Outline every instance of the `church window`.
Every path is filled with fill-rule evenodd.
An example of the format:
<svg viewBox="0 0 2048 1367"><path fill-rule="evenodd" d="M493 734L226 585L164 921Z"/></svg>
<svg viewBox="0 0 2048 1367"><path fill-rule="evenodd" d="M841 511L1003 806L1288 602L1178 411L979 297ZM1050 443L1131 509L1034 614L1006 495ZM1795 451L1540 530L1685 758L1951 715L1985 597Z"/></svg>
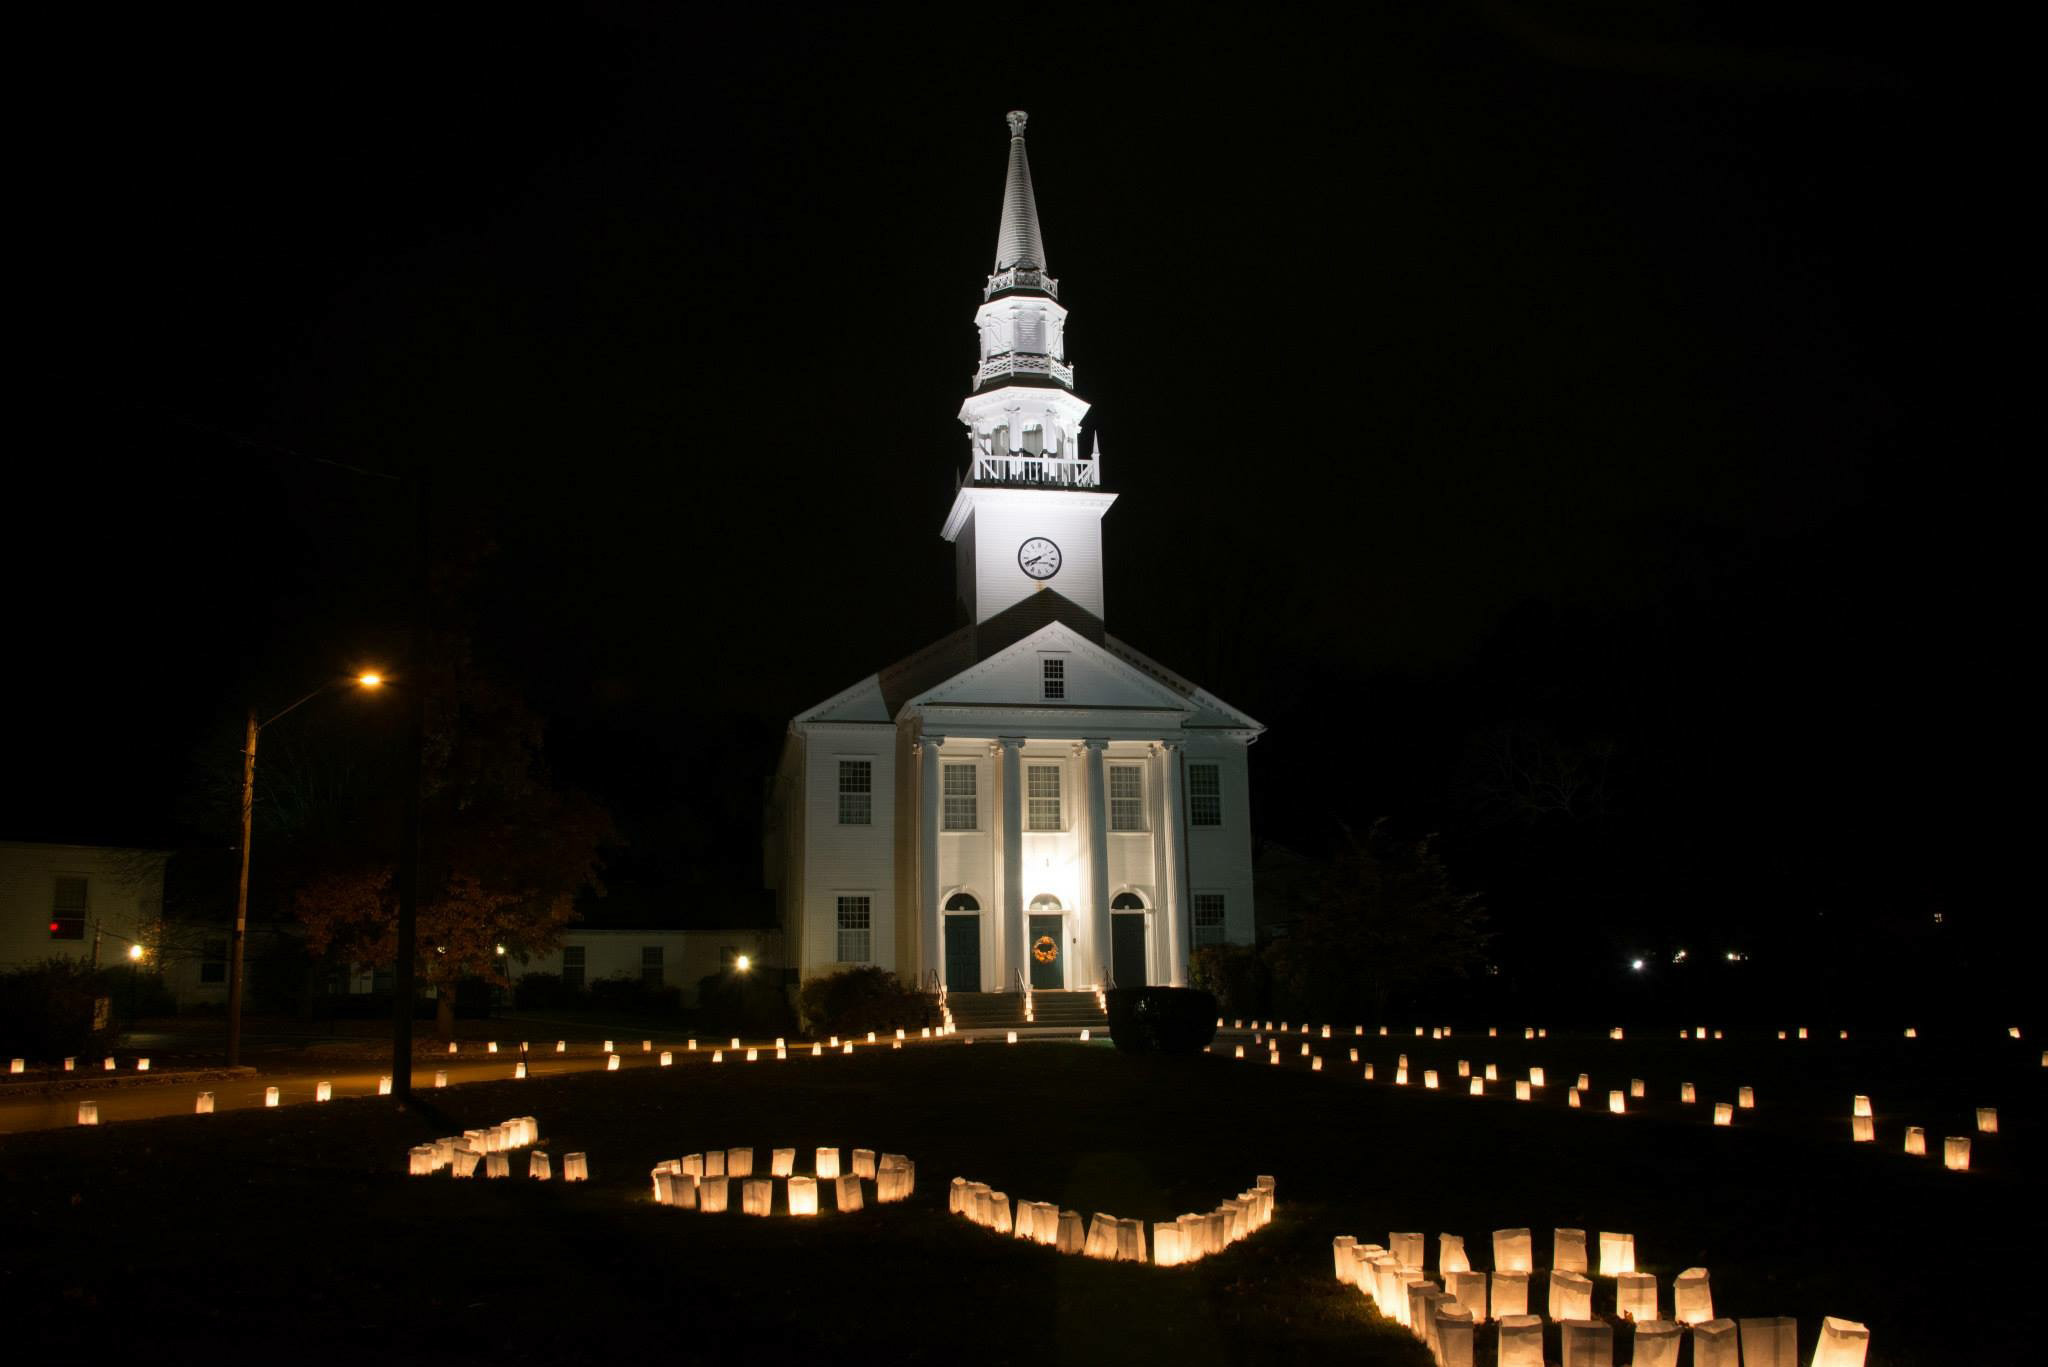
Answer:
<svg viewBox="0 0 2048 1367"><path fill-rule="evenodd" d="M1141 911L1146 910L1144 900L1137 893L1126 891L1118 894L1111 900L1111 911Z"/></svg>
<svg viewBox="0 0 2048 1367"><path fill-rule="evenodd" d="M980 911L978 900L972 895L964 892L954 894L946 901L944 909L949 912L970 913Z"/></svg>
<svg viewBox="0 0 2048 1367"><path fill-rule="evenodd" d="M1112 831L1143 832L1146 828L1143 803L1143 768L1137 764L1112 764L1108 770L1110 825Z"/></svg>
<svg viewBox="0 0 2048 1367"><path fill-rule="evenodd" d="M1191 824L1200 827L1216 827L1222 825L1222 812L1220 788L1220 767L1214 763L1203 764L1197 763L1188 765L1189 808Z"/></svg>
<svg viewBox="0 0 2048 1367"><path fill-rule="evenodd" d="M660 946L642 946L641 975L643 986L656 991L664 987L664 948Z"/></svg>
<svg viewBox="0 0 2048 1367"><path fill-rule="evenodd" d="M871 899L867 894L837 896L837 961L847 963L863 963L871 961Z"/></svg>
<svg viewBox="0 0 2048 1367"><path fill-rule="evenodd" d="M1043 659L1042 667L1043 699L1058 701L1066 699L1064 670L1065 659L1057 657Z"/></svg>
<svg viewBox="0 0 2048 1367"><path fill-rule="evenodd" d="M1225 899L1222 893L1195 893L1192 898L1193 908L1192 926L1194 947L1224 944Z"/></svg>
<svg viewBox="0 0 2048 1367"><path fill-rule="evenodd" d="M563 983L566 989L581 992L585 986L586 974L586 947L579 945L568 945L563 948Z"/></svg>
<svg viewBox="0 0 2048 1367"><path fill-rule="evenodd" d="M973 831L978 829L976 770L972 763L948 763L943 766L943 829L949 831Z"/></svg>
<svg viewBox="0 0 2048 1367"><path fill-rule="evenodd" d="M1058 831L1063 829L1061 809L1060 766L1053 764L1033 764L1026 767L1027 791L1027 829L1034 831Z"/></svg>
<svg viewBox="0 0 2048 1367"><path fill-rule="evenodd" d="M55 878L49 926L49 937L54 940L83 940L88 908L88 879L80 876L59 876Z"/></svg>
<svg viewBox="0 0 2048 1367"><path fill-rule="evenodd" d="M843 759L838 762L838 825L870 825L872 820L872 761L864 759Z"/></svg>

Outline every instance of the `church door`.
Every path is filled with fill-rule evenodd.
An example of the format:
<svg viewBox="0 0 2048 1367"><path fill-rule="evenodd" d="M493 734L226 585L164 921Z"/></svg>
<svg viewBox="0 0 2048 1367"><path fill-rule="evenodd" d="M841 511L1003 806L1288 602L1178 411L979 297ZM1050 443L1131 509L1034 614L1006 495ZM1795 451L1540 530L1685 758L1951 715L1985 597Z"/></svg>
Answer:
<svg viewBox="0 0 2048 1367"><path fill-rule="evenodd" d="M981 948L980 917L976 914L947 914L945 920L946 984L949 992L981 992Z"/></svg>
<svg viewBox="0 0 2048 1367"><path fill-rule="evenodd" d="M1145 917L1143 912L1112 914L1112 942L1113 948L1112 971L1118 988L1142 987L1147 983Z"/></svg>
<svg viewBox="0 0 2048 1367"><path fill-rule="evenodd" d="M1029 920L1030 983L1034 990L1057 990L1065 987L1064 957L1065 953L1064 930L1064 917L1060 915L1031 914Z"/></svg>

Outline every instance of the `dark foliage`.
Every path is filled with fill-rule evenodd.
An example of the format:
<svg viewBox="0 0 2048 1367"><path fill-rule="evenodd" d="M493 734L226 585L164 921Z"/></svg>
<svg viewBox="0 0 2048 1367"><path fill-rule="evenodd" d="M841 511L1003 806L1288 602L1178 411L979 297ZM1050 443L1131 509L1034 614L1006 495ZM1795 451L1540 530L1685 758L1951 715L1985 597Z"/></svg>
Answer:
<svg viewBox="0 0 2048 1367"><path fill-rule="evenodd" d="M797 1025L785 990L773 975L749 972L725 971L700 979L698 1018L700 1025L720 1032L756 1037L793 1035Z"/></svg>
<svg viewBox="0 0 2048 1367"><path fill-rule="evenodd" d="M1192 1055L1207 1047L1215 1037L1218 1006L1216 996L1198 988L1149 987L1111 990L1106 994L1111 1037L1122 1052Z"/></svg>
<svg viewBox="0 0 2048 1367"><path fill-rule="evenodd" d="M935 1012L930 998L912 989L888 970L864 966L804 981L799 995L799 1010L805 1028L813 1035L835 1033L843 1035L886 1030L919 1028L934 1023Z"/></svg>
<svg viewBox="0 0 2048 1367"><path fill-rule="evenodd" d="M674 1019L682 1014L680 989L673 987L650 988L641 978L627 976L600 978L590 983L587 1001L592 1010L634 1019Z"/></svg>
<svg viewBox="0 0 2048 1367"><path fill-rule="evenodd" d="M1254 945L1207 945L1196 949L1190 958L1190 977L1192 984L1213 994L1223 1014L1256 1015L1266 1012L1269 993L1270 975L1262 953Z"/></svg>
<svg viewBox="0 0 2048 1367"><path fill-rule="evenodd" d="M9 1041L11 1052L30 1059L49 1060L83 1053L108 1035L93 1029L96 1001L116 995L106 975L69 960L53 961L0 974L0 1037Z"/></svg>

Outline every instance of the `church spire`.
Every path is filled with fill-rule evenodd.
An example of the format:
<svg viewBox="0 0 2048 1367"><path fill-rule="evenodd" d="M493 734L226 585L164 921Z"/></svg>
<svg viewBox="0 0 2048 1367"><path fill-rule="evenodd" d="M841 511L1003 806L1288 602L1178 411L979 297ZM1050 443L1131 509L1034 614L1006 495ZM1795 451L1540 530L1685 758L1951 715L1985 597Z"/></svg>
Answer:
<svg viewBox="0 0 2048 1367"><path fill-rule="evenodd" d="M998 274L1014 267L1043 270L1045 261L1025 141L1025 129L1028 117L1026 111L1011 111L1006 116L1011 138L995 270Z"/></svg>

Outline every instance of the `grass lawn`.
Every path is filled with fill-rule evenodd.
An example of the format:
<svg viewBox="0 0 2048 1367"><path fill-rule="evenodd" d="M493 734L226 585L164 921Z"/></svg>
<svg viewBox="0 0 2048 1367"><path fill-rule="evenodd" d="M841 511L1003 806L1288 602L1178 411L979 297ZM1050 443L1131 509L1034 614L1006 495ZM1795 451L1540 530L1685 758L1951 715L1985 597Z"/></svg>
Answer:
<svg viewBox="0 0 2048 1367"><path fill-rule="evenodd" d="M1798 1316L1803 1364L1824 1313L1871 1325L1871 1365L2021 1362L2017 1310L1972 1289L2019 1274L2041 1208L2039 1167L2027 1158L2038 1120L2038 1045L1809 1043L1804 1057L1765 1039L1715 1045L1644 1039L1487 1040L1481 1036L1330 1040L1325 1073L1211 1056L1187 1060L1127 1058L1103 1044L936 1045L713 1068L701 1053L665 1071L631 1058L626 1070L426 1091L413 1111L376 1099L18 1135L0 1139L0 1294L37 1360L506 1360L633 1358L766 1362L1425 1363L1426 1354L1331 1277L1330 1237L1424 1231L1462 1233L1481 1268L1493 1228L1531 1226L1541 1268L1555 1225L1634 1232L1639 1268L1668 1280L1689 1265L1711 1269L1717 1314ZM735 1145L853 1148L901 1152L918 1162L919 1191L911 1203L801 1221L701 1215L654 1206L646 1172L659 1159ZM1212 1207L1267 1172L1278 1179L1276 1223L1221 1256L1178 1270L1087 1262L990 1235L944 1213L948 1179L965 1175L1022 1198L1152 1220ZM594 1180L583 1185L406 1178L409 1145L518 1114L537 1115L549 1152L587 1151ZM1396 1051L1455 1085L1455 1059L1500 1063L1503 1079L1544 1061L1551 1097L1538 1105L1362 1083L1344 1053L1356 1043L1388 1078ZM1978 1141L1977 1171L1957 1175L1900 1155L1893 1106L1922 1105L1932 1148L1960 1125L1962 1095L2000 1104L2002 1135ZM1762 1106L1733 1131L1706 1126L1697 1113L1746 1080ZM1669 1095L1643 1115L1605 1116L1605 1091L1635 1075ZM1847 1143L1849 1094L1877 1099L1881 1145ZM1574 1113L1557 1102L1578 1071L1593 1072L1593 1110ZM1680 1077L1699 1083L1701 1107L1675 1105ZM1596 1307L1612 1309L1613 1282L1601 1280Z"/></svg>

